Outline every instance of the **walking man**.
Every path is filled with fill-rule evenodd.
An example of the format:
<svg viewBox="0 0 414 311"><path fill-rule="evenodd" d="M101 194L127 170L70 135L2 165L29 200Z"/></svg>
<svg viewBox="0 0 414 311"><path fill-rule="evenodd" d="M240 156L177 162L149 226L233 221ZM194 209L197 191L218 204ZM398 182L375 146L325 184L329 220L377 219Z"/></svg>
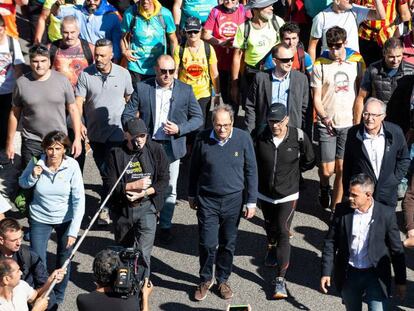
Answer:
<svg viewBox="0 0 414 311"><path fill-rule="evenodd" d="M191 208L197 210L197 214L199 229L199 237L200 283L196 289L194 298L199 301L204 300L213 283L213 265L216 264L215 276L217 281L220 295L223 299L229 299L234 295L227 281L231 274L234 251L236 246L237 234L243 203L247 203L247 209L243 215L248 219L255 215L257 196L258 179L257 174L256 159L252 142L248 133L237 128L233 128L234 116L231 106L227 105L219 105L214 108L212 118L214 128L201 132L197 138L193 150L190 168L189 189L189 203ZM245 193L246 201L242 201Z"/></svg>

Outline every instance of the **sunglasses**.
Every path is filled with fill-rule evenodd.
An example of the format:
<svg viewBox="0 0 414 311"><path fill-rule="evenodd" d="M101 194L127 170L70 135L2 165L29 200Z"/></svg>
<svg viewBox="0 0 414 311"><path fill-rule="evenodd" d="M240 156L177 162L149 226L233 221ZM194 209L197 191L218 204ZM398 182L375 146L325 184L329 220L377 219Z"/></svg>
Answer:
<svg viewBox="0 0 414 311"><path fill-rule="evenodd" d="M279 62L286 63L293 62L294 58L295 57L290 57L292 58L276 58L276 60L281 61Z"/></svg>
<svg viewBox="0 0 414 311"><path fill-rule="evenodd" d="M197 34L201 32L199 31L193 30L191 31L186 31L186 34L192 35L190 34Z"/></svg>
<svg viewBox="0 0 414 311"><path fill-rule="evenodd" d="M342 48L343 44L343 42L339 42L341 43L328 44L328 48L330 49L334 49L337 50L341 48Z"/></svg>
<svg viewBox="0 0 414 311"><path fill-rule="evenodd" d="M169 75L173 75L175 73L175 69L162 69L160 68L161 75L162 74L164 75L168 73Z"/></svg>

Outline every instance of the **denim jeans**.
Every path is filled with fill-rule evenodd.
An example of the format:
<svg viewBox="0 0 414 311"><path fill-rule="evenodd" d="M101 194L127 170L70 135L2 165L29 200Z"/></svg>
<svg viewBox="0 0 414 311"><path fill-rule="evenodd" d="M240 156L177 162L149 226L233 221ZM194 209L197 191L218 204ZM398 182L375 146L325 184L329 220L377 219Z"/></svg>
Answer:
<svg viewBox="0 0 414 311"><path fill-rule="evenodd" d="M174 158L171 145L170 143L165 143L167 144L163 144L165 150L169 160L170 160L169 171L170 178L169 179L169 184L167 189L165 193L165 202L162 210L161 210L159 223L161 229L167 229L171 228L172 224L172 219L176 202L177 194L177 182L179 174L180 164L180 159L176 160Z"/></svg>
<svg viewBox="0 0 414 311"><path fill-rule="evenodd" d="M240 220L242 205L242 192L223 196L207 196L199 195L197 198L198 209L197 214L199 230L199 243L200 281L204 282L212 280L213 276L213 265L216 264L215 276L219 284L228 280L232 270L232 265L237 239L238 227Z"/></svg>
<svg viewBox="0 0 414 311"><path fill-rule="evenodd" d="M66 260L70 255L72 248L66 248L67 242L67 232L71 221L60 224L49 224L41 223L31 219L30 224L31 246L32 250L38 254L47 269L47 247L52 231L55 229L57 240L56 268L61 268ZM63 303L65 290L69 281L70 269L70 265L68 265L66 274L62 282L58 284L54 287L54 291L56 298L56 302L59 304Z"/></svg>
<svg viewBox="0 0 414 311"><path fill-rule="evenodd" d="M385 295L382 289L375 271L373 269L365 271L349 267L345 283L341 292L344 303L347 311L358 311L362 310L362 304L363 300L367 303L369 311L379 311L390 310L389 300Z"/></svg>

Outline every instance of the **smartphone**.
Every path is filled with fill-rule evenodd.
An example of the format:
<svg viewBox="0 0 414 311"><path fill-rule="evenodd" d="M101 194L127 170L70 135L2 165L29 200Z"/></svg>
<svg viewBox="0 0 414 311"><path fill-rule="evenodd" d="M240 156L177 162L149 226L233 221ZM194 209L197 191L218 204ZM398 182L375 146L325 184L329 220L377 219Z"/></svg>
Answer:
<svg viewBox="0 0 414 311"><path fill-rule="evenodd" d="M228 306L226 311L251 311L251 306L249 304L245 304L243 305L230 305Z"/></svg>

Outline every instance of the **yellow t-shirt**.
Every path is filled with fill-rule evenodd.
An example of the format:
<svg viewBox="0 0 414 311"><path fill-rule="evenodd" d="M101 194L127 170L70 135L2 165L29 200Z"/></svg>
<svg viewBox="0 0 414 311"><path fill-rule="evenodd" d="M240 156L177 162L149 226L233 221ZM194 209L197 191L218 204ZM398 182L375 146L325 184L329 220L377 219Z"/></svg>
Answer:
<svg viewBox="0 0 414 311"><path fill-rule="evenodd" d="M195 96L197 100L201 98L210 97L211 95L211 81L209 73L209 65L217 64L217 58L213 47L210 44L210 58L207 62L207 57L205 51L204 43L202 42L200 47L196 53L192 54L187 47L185 47L182 59L183 64L180 67L180 61L179 54L180 46L177 46L174 52L174 59L179 69L179 80L192 86Z"/></svg>
<svg viewBox="0 0 414 311"><path fill-rule="evenodd" d="M279 37L277 32L274 28L270 19L267 24L264 28L260 29L255 29L249 20L250 30L246 48L245 49L244 34L244 23L240 24L238 27L235 38L234 37L233 47L243 49L245 54L245 58L244 59L245 63L251 66L256 66L257 63L262 60L265 55L277 44L280 42ZM277 23L280 28L284 23L282 19L276 16Z"/></svg>
<svg viewBox="0 0 414 311"><path fill-rule="evenodd" d="M52 42L58 40L62 38L61 33L61 28L60 30L61 24L61 20L60 20L54 16L55 15L50 14L50 20L48 28L48 36L50 41ZM46 9L50 10L55 2L57 1L55 0L45 0L44 5L43 3L43 8ZM83 4L84 0L78 0L75 2L79 5ZM66 6L74 6L71 4L66 4L61 7Z"/></svg>

